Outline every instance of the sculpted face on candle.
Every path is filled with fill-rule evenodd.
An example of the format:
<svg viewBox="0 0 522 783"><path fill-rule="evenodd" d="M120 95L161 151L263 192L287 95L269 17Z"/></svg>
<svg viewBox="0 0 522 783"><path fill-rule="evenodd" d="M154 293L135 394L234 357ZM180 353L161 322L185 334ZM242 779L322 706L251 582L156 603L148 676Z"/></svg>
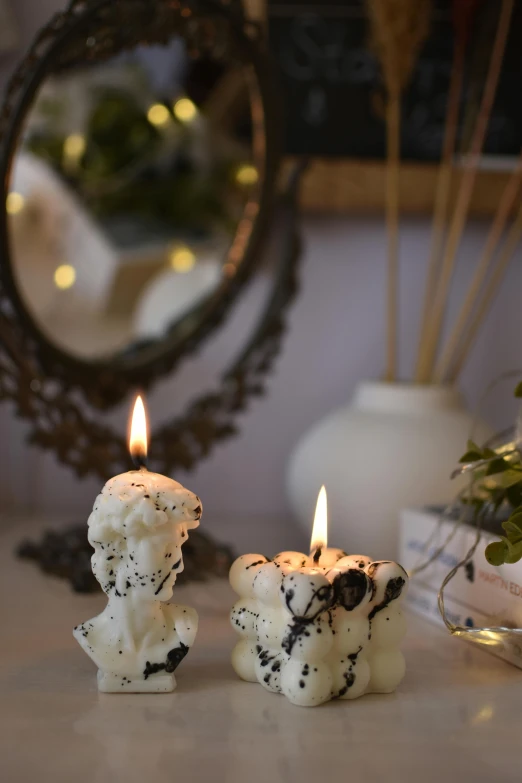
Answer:
<svg viewBox="0 0 522 783"><path fill-rule="evenodd" d="M143 406L138 405L138 415L133 418L130 442L131 451L143 467L117 476L108 481L97 498L88 521L88 538L95 551L92 560L93 572L108 597L108 606L98 617L75 628L74 636L99 667L98 680L99 689L106 691L169 691L176 687L173 672L193 644L197 628L197 615L191 608L161 603L171 599L177 575L183 570L182 546L188 537L188 531L198 526L202 511L199 497L168 477L147 471L144 465L146 454L146 426Z"/></svg>
<svg viewBox="0 0 522 783"><path fill-rule="evenodd" d="M183 569L181 545L187 540L187 530L197 527L201 513L201 502L198 497L174 481L160 475L143 470L118 475L107 483L98 497L88 521L89 541L95 550L92 560L93 572L107 596L127 597L147 601L169 600L177 576Z"/></svg>
<svg viewBox="0 0 522 783"><path fill-rule="evenodd" d="M232 665L242 679L259 683L270 692L283 693L294 705L315 706L331 699L353 699L369 692L389 693L397 687L405 673L404 659L399 647L405 632L405 623L401 608L401 599L407 585L407 574L398 564L357 555L350 556L341 550L327 547L327 515L326 492L322 487L318 500L312 536L310 556L295 552L282 552L271 561L260 555L242 555L233 565L230 572L230 583L240 598L231 611L231 623L241 638L232 653Z"/></svg>

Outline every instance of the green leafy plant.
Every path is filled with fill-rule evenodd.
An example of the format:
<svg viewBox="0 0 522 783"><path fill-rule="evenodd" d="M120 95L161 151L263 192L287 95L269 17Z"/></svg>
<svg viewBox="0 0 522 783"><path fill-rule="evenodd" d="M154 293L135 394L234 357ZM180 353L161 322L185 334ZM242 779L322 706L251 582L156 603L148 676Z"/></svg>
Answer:
<svg viewBox="0 0 522 783"><path fill-rule="evenodd" d="M24 137L24 148L47 163L107 229L118 220L126 219L133 224L137 222L156 236L189 232L199 238L220 232L233 233L245 202L245 187L236 181L237 167L248 159L250 145L233 130L227 138L212 122L202 109L198 111L198 123L183 123L174 115L173 104L177 93L167 96L158 95L139 66L114 66L55 76L46 86L31 113ZM156 125L149 119L149 108L155 105L165 110L164 123ZM78 137L82 146L72 161L66 154L68 139Z"/></svg>
<svg viewBox="0 0 522 783"><path fill-rule="evenodd" d="M473 505L476 515L489 511L494 514L504 507L510 516L501 524L505 534L501 536L499 541L492 542L486 547L485 556L490 564L497 565L514 563L522 559L522 455L512 442L496 449L479 446L470 440L467 445L467 450L459 462L472 472L473 478L469 494L464 498L464 502ZM522 382L515 388L515 396L522 399Z"/></svg>

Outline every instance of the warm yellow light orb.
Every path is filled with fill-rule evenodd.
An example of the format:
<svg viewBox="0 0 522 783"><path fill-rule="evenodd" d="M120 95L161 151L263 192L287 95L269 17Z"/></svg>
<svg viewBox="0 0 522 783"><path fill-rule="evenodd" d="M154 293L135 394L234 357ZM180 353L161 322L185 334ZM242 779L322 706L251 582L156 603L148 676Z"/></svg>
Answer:
<svg viewBox="0 0 522 783"><path fill-rule="evenodd" d="M84 136L79 133L73 133L65 138L63 149L65 157L70 160L76 162L80 159L84 152L86 147L86 141Z"/></svg>
<svg viewBox="0 0 522 783"><path fill-rule="evenodd" d="M54 275L54 282L58 289L65 290L73 286L76 279L76 271L74 267L68 264L63 264L56 268Z"/></svg>
<svg viewBox="0 0 522 783"><path fill-rule="evenodd" d="M185 273L190 271L194 267L196 260L196 256L190 248L184 246L180 246L173 249L172 250L169 255L169 262L171 267L177 272Z"/></svg>
<svg viewBox="0 0 522 783"><path fill-rule="evenodd" d="M6 210L9 215L14 215L20 212L23 208L25 203L25 198L19 193L14 191L9 193L6 199Z"/></svg>
<svg viewBox="0 0 522 783"><path fill-rule="evenodd" d="M197 113L197 106L188 98L179 98L173 105L173 113L178 120L182 122L191 122L195 117Z"/></svg>
<svg viewBox="0 0 522 783"><path fill-rule="evenodd" d="M162 104L157 103L152 105L149 109L147 113L147 117L149 122L154 125L159 126L165 125L169 121L170 115L168 109Z"/></svg>
<svg viewBox="0 0 522 783"><path fill-rule="evenodd" d="M248 186L255 184L258 180L259 177L257 169L251 164L242 164L236 171L235 178L238 184Z"/></svg>

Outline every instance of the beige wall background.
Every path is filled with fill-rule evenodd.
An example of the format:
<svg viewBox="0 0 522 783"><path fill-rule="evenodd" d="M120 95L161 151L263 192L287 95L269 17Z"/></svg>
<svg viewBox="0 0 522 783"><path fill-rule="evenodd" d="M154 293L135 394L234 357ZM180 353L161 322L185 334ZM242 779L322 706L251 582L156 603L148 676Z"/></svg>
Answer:
<svg viewBox="0 0 522 783"><path fill-rule="evenodd" d="M335 407L347 402L360 379L380 377L384 359L384 224L381 216L359 219L346 214L334 217L305 215L302 228L305 244L301 272L301 295L289 314L289 330L283 351L270 382L268 397L254 401L247 415L242 417L240 436L219 446L190 476L175 476L197 490L204 500L209 527L213 518L252 518L262 525L267 518L285 520L288 515L284 485L286 463L297 439L315 421ZM53 454L37 451L26 444L27 425L15 419L9 405L0 406L0 508L7 512L12 510L45 511L83 519L100 487L97 479L78 480L68 469L58 464ZM471 408L475 407L486 385L501 372L522 366L522 267L520 248L462 377L461 387ZM191 393L213 385L217 370L232 353L249 318L247 303L243 303L223 333L210 343L197 360L186 363L181 374L161 385L149 401L154 424L174 412ZM408 376L415 354L430 224L422 218L408 218L401 227L401 374ZM450 317L477 260L488 224L473 222L462 245L450 309ZM19 0L12 4L23 44L27 45L38 27L58 5L52 0ZM508 384L494 392L485 404L483 415L498 429L512 423L517 409ZM0 80L4 82L17 57L0 57ZM260 279L250 296L260 296L264 283ZM115 417L122 422L122 412Z"/></svg>

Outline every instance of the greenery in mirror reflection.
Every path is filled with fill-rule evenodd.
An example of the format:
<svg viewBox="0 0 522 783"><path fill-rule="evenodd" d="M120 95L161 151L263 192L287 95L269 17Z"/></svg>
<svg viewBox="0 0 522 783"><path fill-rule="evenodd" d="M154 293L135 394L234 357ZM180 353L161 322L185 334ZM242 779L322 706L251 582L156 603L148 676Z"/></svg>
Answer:
<svg viewBox="0 0 522 783"><path fill-rule="evenodd" d="M164 234L181 231L203 236L215 230L234 231L244 201L245 185L235 176L239 164L249 160L251 151L242 139L228 138L187 100L191 113L175 111L180 96L168 96L168 100L154 95L142 70L136 65L110 67L101 84L98 69L81 74L79 91L72 90L78 72L53 78L44 88L31 113L24 141L24 148L47 162L76 193L100 222L110 224L112 219L133 219L143 223L150 231ZM83 101L82 111L78 112L71 103ZM184 122L178 115L190 118ZM78 115L82 118L79 128Z"/></svg>

